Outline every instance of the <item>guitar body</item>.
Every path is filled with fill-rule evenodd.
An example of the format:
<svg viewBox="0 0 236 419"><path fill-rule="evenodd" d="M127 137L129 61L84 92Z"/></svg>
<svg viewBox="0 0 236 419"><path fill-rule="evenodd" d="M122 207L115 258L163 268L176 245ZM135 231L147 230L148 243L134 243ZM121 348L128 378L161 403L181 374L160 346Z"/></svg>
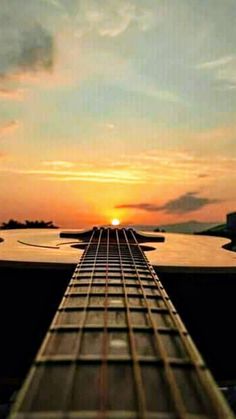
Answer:
<svg viewBox="0 0 236 419"><path fill-rule="evenodd" d="M160 233L140 232L141 235L145 235L145 240L143 237L143 246L146 246L147 255L151 264L164 272L184 271L185 272L191 270L195 271L236 272L236 253L227 250L222 247L230 242L228 239L215 237L195 235L164 233ZM0 266L16 266L19 262L25 265L39 264L47 266L52 265L52 267L68 265L74 265L78 262L78 258L82 255L84 246L83 236L86 236L86 231L80 230L72 230L66 231L58 229L24 229L20 230L0 230Z"/></svg>
<svg viewBox="0 0 236 419"><path fill-rule="evenodd" d="M235 281L236 263L235 254L221 247L227 243L227 239L173 234L153 234L140 232L136 236L137 244L160 277L166 289L181 315L192 336L218 381L235 380L236 372L234 363L235 345L232 340L233 317L234 311L233 304L235 293ZM4 316L9 306L9 300L6 296L10 297L11 305L16 315L12 324L8 322L6 330L15 330L14 336L7 332L2 349L4 362L3 367L5 378L0 385L10 391L18 386L30 365L68 283L68 279L88 245L92 232L81 231L39 230L18 230L16 231L1 231L0 236L3 240L0 244L0 272L4 274L1 311L3 324L7 323ZM23 342L16 354L14 346L16 337ZM18 377L12 377L13 373L9 367L11 356L15 361L13 369ZM45 354L49 355L58 346L51 343ZM44 362L41 349L40 362ZM126 372L127 377L131 377L130 372ZM145 407L135 407L141 411ZM129 395L127 403L131 403ZM21 359L21 368L18 367ZM115 369L111 374L116 374ZM89 374L89 369L85 375Z"/></svg>

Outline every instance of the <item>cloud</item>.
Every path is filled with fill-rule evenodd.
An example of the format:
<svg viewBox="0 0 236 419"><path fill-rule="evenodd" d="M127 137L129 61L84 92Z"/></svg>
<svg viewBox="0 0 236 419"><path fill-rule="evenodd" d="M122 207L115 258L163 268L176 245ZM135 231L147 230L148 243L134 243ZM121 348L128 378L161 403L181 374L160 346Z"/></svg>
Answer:
<svg viewBox="0 0 236 419"><path fill-rule="evenodd" d="M211 175L210 174L204 173L200 173L198 176L198 178L207 178Z"/></svg>
<svg viewBox="0 0 236 419"><path fill-rule="evenodd" d="M44 170L40 169L5 169L7 168L1 170L2 173L17 174L33 176L38 176L42 179L53 181L69 182L74 181L87 182L106 183L129 184L140 184L145 183L141 173L140 175L137 171L131 170L118 170L106 168L102 169L95 169L87 170L89 169L67 170L64 166L64 170L61 170L54 167L53 169Z"/></svg>
<svg viewBox="0 0 236 419"><path fill-rule="evenodd" d="M228 141L235 140L236 138L236 124L232 124L234 125L222 126L217 126L214 128L210 130L199 132L196 133L192 135L192 140L199 141L205 141L210 143L218 141L218 142L222 141L222 143ZM236 82L236 77L235 80Z"/></svg>
<svg viewBox="0 0 236 419"><path fill-rule="evenodd" d="M54 57L54 42L53 35L39 21L39 10L28 1L20 2L20 4L14 0L10 3L5 0L3 0L1 5L0 16L0 76L4 77L21 71L28 72L36 72L40 70L49 71L52 69Z"/></svg>
<svg viewBox="0 0 236 419"><path fill-rule="evenodd" d="M65 169L73 167L75 164L73 162L65 161L61 161L57 160L59 161L43 161L42 164L46 166L52 167L56 169L58 168L59 169L65 168Z"/></svg>
<svg viewBox="0 0 236 419"><path fill-rule="evenodd" d="M0 98L8 100L22 101L24 97L25 90L23 89L10 89L3 87L1 88L0 89Z"/></svg>
<svg viewBox="0 0 236 419"><path fill-rule="evenodd" d="M165 102L175 103L187 106L187 104L176 92L172 91L164 90L153 83L148 82L138 75L134 71L129 80L127 81L123 80L122 86L131 92L138 93L145 96Z"/></svg>
<svg viewBox="0 0 236 419"><path fill-rule="evenodd" d="M135 209L143 210L149 212L154 212L163 211L168 214L183 214L195 211L201 209L207 205L219 202L218 200L214 199L205 198L197 196L197 192L189 192L183 195L182 195L175 199L167 201L164 205L160 206L153 204L149 203L129 204L125 204L117 206L116 208L120 208Z"/></svg>
<svg viewBox="0 0 236 419"><path fill-rule="evenodd" d="M165 152L161 149L159 150L151 150L134 155L122 155L118 158L102 159L98 161L86 161L75 162L55 160L42 162L44 168L33 170L32 174L40 176L47 176L50 180L65 181L73 180L103 182L112 183L123 183L152 185L163 185L171 183L177 187L181 184L188 182L189 187L193 190L198 189L202 183L204 187L213 181L225 179L225 182L231 176L236 174L236 159L232 157L225 157L221 155L212 157L195 155L189 152L169 150Z"/></svg>
<svg viewBox="0 0 236 419"><path fill-rule="evenodd" d="M4 137L9 134L16 130L19 126L19 121L15 120L11 120L7 122L0 126L0 138Z"/></svg>
<svg viewBox="0 0 236 419"><path fill-rule="evenodd" d="M208 70L212 71L215 79L220 84L219 89L228 91L236 88L236 55L227 55L229 56L224 56L216 60L203 63L199 64L196 68L203 70Z"/></svg>
<svg viewBox="0 0 236 419"><path fill-rule="evenodd" d="M44 28L39 24L35 23L33 26L28 28L21 32L20 41L20 50L18 56L16 60L17 66L25 70L36 71L40 69L51 70L53 63L53 55L54 47L52 35Z"/></svg>
<svg viewBox="0 0 236 419"><path fill-rule="evenodd" d="M108 130L114 130L116 127L117 126L113 123L108 123L104 124L104 127Z"/></svg>
<svg viewBox="0 0 236 419"><path fill-rule="evenodd" d="M76 17L77 29L77 36L81 36L88 32L92 31L103 37L117 37L127 30L131 25L135 25L140 31L145 31L154 26L155 18L151 10L143 8L133 2L128 2L124 0L100 0L99 2L96 0L87 0L85 1L81 1L78 13Z"/></svg>
<svg viewBox="0 0 236 419"><path fill-rule="evenodd" d="M215 60L205 62L198 65L197 68L202 69L212 69L224 66L229 63L233 61L234 57L233 55L227 55L229 56L224 56L219 58Z"/></svg>
<svg viewBox="0 0 236 419"><path fill-rule="evenodd" d="M224 83L226 90L229 90L235 88L236 84L236 57L231 63L223 68L219 69L218 70L216 74L216 79Z"/></svg>
<svg viewBox="0 0 236 419"><path fill-rule="evenodd" d="M121 209L137 209L146 211L151 212L159 211L160 209L160 207L153 204L147 203L140 203L138 204L125 204L117 205L116 208Z"/></svg>
<svg viewBox="0 0 236 419"><path fill-rule="evenodd" d="M41 167L36 166L26 167L15 167L13 162L12 167L5 167L4 172L26 176L33 176L39 178L57 182L86 182L111 183L137 185L145 185L144 191L148 191L151 188L164 188L171 184L173 188L179 189L182 185L187 184L190 190L197 190L202 187L210 189L213 182L223 182L227 183L229 178L236 175L236 159L232 157L228 157L220 155L212 157L196 155L186 151L178 152L180 151L157 149L131 155L127 154L118 156L114 154L107 158L96 160L82 158L81 161L50 160L40 162ZM159 210L160 205L155 204L154 210ZM145 205L142 209L147 209L147 201L143 200Z"/></svg>
<svg viewBox="0 0 236 419"><path fill-rule="evenodd" d="M170 214L182 214L198 210L210 204L216 203L219 201L215 199L212 199L196 196L197 192L189 192L177 198L169 201L161 207L160 206L160 210L162 210Z"/></svg>

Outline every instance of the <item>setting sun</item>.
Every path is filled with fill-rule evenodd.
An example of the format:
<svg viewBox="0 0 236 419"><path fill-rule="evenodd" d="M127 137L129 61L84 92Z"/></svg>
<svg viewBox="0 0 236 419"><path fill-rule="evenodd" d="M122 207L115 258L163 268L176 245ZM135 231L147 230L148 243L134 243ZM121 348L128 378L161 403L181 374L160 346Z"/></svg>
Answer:
<svg viewBox="0 0 236 419"><path fill-rule="evenodd" d="M120 220L116 218L112 219L111 223L113 226L117 226L120 225Z"/></svg>

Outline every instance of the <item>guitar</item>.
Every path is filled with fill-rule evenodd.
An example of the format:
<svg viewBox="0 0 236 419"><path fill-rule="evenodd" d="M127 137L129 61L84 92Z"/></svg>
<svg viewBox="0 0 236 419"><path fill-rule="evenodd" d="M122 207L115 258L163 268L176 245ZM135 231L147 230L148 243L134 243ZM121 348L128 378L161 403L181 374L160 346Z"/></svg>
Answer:
<svg viewBox="0 0 236 419"><path fill-rule="evenodd" d="M131 229L94 228L94 230L78 233L72 237L71 233L61 233L62 238L73 240L72 244L83 249L71 279L53 320L10 415L10 419L83 418L131 419L198 418L233 418L233 414L222 396L150 262L144 252L150 249L155 242L163 243L163 237L140 234Z"/></svg>
<svg viewBox="0 0 236 419"><path fill-rule="evenodd" d="M223 248L230 240L224 238L182 234L140 232L138 233L146 237L144 241L149 260L154 267L158 266L159 272L185 272L191 270L213 272L227 271L236 273L236 254ZM88 234L83 230L72 230L68 231L49 229L22 229L18 230L0 230L0 266L16 266L20 263L27 265L36 264L55 267L66 265L73 267L77 264L78 258L82 255L83 251L84 243L82 243L82 236Z"/></svg>

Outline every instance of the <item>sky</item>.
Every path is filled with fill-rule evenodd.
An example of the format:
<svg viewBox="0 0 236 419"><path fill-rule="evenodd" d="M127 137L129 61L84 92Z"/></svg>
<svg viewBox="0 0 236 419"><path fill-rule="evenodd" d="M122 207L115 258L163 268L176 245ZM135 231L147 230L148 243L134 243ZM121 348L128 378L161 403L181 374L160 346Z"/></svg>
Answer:
<svg viewBox="0 0 236 419"><path fill-rule="evenodd" d="M0 0L0 201L0 221L33 219L52 220L61 227L84 227L109 223L112 218L118 218L125 224L166 224L194 220L210 222L224 220L226 212L236 211L236 0Z"/></svg>

